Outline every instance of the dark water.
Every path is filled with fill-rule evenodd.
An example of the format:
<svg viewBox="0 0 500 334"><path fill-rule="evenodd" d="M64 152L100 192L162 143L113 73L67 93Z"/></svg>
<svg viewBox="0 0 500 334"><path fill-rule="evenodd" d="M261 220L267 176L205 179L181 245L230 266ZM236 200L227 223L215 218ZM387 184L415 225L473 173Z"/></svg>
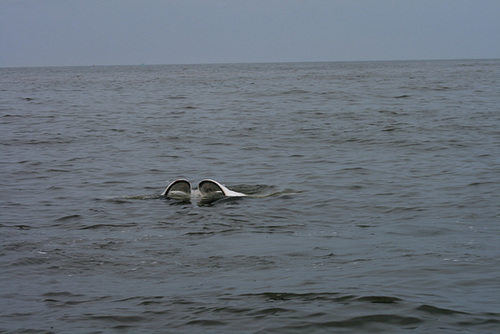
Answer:
<svg viewBox="0 0 500 334"><path fill-rule="evenodd" d="M1 147L0 256L0 333L371 333L375 332L496 333L500 330L500 60L494 60L443 61L92 67L1 69L0 128ZM214 178L234 190L253 194L248 198L220 200L210 204L169 201L158 196L170 181L182 177L196 184L203 178Z"/></svg>

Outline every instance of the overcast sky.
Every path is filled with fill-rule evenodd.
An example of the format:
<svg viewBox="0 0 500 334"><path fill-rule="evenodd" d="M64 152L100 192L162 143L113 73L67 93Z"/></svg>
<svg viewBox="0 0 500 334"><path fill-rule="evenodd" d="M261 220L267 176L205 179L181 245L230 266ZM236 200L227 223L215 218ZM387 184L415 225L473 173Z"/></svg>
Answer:
<svg viewBox="0 0 500 334"><path fill-rule="evenodd" d="M500 0L0 0L0 67L30 66L151 64L315 61L397 60L432 59L500 58Z"/></svg>

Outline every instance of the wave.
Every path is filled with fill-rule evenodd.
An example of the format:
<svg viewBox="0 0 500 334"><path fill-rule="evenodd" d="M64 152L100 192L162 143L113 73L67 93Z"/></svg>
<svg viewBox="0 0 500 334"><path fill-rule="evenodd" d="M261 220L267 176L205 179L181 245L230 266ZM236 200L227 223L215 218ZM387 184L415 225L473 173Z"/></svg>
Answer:
<svg viewBox="0 0 500 334"><path fill-rule="evenodd" d="M464 332L485 333L498 331L500 323L500 313L470 313L454 309L386 295L358 295L327 292L294 293L288 292L267 292L240 294L222 294L218 296L211 296L195 294L190 296L137 295L125 298L119 298L108 295L97 297L67 292L56 291L44 293L42 302L54 312L64 309L68 310L60 314L58 322L61 328L76 323L90 330L100 328L127 329L131 331L161 331L165 333L190 333L194 332L215 333L318 333L333 332L337 333L410 332L429 331L435 333L445 333ZM82 313L71 312L71 306L78 305L82 308L89 307L97 302L108 307L98 310L89 309Z"/></svg>

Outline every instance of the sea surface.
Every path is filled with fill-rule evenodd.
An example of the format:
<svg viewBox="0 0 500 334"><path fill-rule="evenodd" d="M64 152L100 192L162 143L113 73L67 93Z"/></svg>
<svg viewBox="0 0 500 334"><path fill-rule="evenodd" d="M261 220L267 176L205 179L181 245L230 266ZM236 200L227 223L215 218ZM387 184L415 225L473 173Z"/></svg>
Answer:
<svg viewBox="0 0 500 334"><path fill-rule="evenodd" d="M500 60L414 61L58 67L0 68L0 333L500 333ZM171 181L186 177L196 189L198 182L209 177L250 196L210 202L169 200L159 195Z"/></svg>

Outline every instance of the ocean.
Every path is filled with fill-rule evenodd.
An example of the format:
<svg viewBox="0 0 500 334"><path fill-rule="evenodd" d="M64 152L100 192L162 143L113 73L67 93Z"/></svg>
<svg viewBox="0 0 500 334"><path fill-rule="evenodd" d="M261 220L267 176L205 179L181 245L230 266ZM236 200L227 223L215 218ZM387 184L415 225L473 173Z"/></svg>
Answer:
<svg viewBox="0 0 500 334"><path fill-rule="evenodd" d="M0 68L1 197L0 202L0 333L498 333L500 324L500 59L460 60L179 65ZM171 181L187 178L195 189L201 179L214 179L249 197L225 198L210 203L167 199L160 195Z"/></svg>

